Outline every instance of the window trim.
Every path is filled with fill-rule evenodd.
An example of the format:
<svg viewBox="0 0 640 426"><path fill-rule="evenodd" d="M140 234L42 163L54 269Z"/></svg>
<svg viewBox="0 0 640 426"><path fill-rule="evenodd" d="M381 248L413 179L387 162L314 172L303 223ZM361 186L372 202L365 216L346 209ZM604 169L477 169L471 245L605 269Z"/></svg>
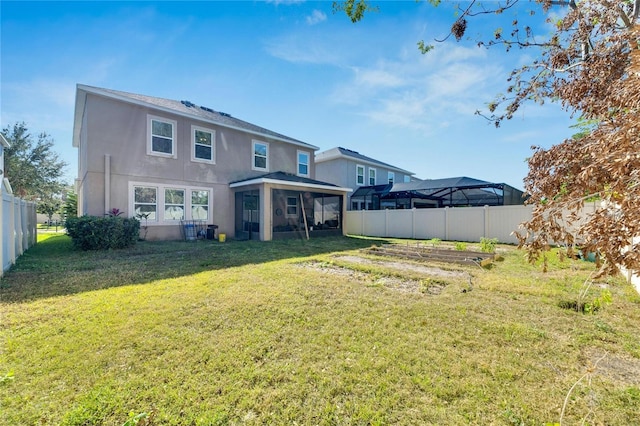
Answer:
<svg viewBox="0 0 640 426"><path fill-rule="evenodd" d="M186 199L188 190L184 188L177 186L165 186L163 189L163 199L162 220L165 222L170 222L175 223L181 220L186 220ZM182 191L183 203L179 204L171 203L170 206L181 206L183 210L183 215L182 219L167 218L166 213L167 206L166 197L166 191L169 190Z"/></svg>
<svg viewBox="0 0 640 426"><path fill-rule="evenodd" d="M177 121L154 115L148 114L147 117L147 155L157 156L160 157L177 159L177 148L176 143L177 125ZM171 124L172 126L172 134L171 141L172 153L166 153L158 152L153 150L153 136L152 131L153 127L152 122L155 121Z"/></svg>
<svg viewBox="0 0 640 426"><path fill-rule="evenodd" d="M153 188L155 191L155 219L140 219L145 225L149 223L157 223L159 220L159 211L158 207L159 203L159 188L157 185L148 183L134 183L129 185L129 211L135 214L135 205L138 204L149 205L153 205L150 203L137 203L135 197L135 190L137 187L146 188Z"/></svg>
<svg viewBox="0 0 640 426"><path fill-rule="evenodd" d="M299 216L299 201L298 197L292 196L287 196L285 200L285 217L288 218L298 218ZM289 207L295 207L296 211L294 214L290 214L289 211ZM289 204L289 199L293 199L295 202L295 206Z"/></svg>
<svg viewBox="0 0 640 426"><path fill-rule="evenodd" d="M155 183L134 181L130 181L128 185L128 197L129 203L128 210L135 217L135 187L152 187L156 189L156 220L148 220L148 226L156 226L179 225L180 220L170 219L165 219L165 210L166 206L165 199L165 189L177 189L185 191L184 208L184 220L192 220L192 193L195 191L204 191L208 192L207 208L208 218L204 221L208 224L212 223L213 192L213 188L191 186L185 185L177 185L174 183Z"/></svg>
<svg viewBox="0 0 640 426"><path fill-rule="evenodd" d="M366 170L365 166L360 164L356 164L356 185L364 186L366 181ZM358 180L359 176L360 176L358 172L359 170L360 167L362 170L362 182L359 182Z"/></svg>
<svg viewBox="0 0 640 426"><path fill-rule="evenodd" d="M268 172L269 170L269 143L258 140L252 140L251 159L251 168L252 170ZM266 146L266 152L265 161L266 167L264 168L256 167L255 163L256 155L255 150L256 144L260 144Z"/></svg>
<svg viewBox="0 0 640 426"><path fill-rule="evenodd" d="M195 125L191 125L191 161L209 164L216 164L216 134L215 130L208 128L200 126ZM196 131L206 132L211 134L211 159L205 159L196 157L196 145L198 145L196 142Z"/></svg>
<svg viewBox="0 0 640 426"><path fill-rule="evenodd" d="M370 167L369 170L368 176L368 180L369 186L375 186L376 184L377 176L377 172L376 168ZM371 179L373 176L373 183L371 183ZM372 173L373 171L373 175L372 177Z"/></svg>
<svg viewBox="0 0 640 426"><path fill-rule="evenodd" d="M298 150L297 151L296 157L297 167L297 175L303 177L310 177L310 172L311 164L310 166L311 157L310 153L308 151ZM305 163L300 163L300 155L302 154L306 155L307 160L306 165L307 169L307 173L305 174L300 173L300 165Z"/></svg>
<svg viewBox="0 0 640 426"><path fill-rule="evenodd" d="M395 183L395 173L391 171L388 171L388 183L392 183L391 184Z"/></svg>

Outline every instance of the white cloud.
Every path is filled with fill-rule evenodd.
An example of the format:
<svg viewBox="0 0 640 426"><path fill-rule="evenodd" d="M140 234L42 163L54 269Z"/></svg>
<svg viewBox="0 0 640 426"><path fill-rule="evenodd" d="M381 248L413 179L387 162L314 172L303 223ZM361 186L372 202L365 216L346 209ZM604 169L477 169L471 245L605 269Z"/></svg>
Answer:
<svg viewBox="0 0 640 426"><path fill-rule="evenodd" d="M306 20L307 24L311 25L315 25L326 20L327 19L327 15L323 12L319 10L314 10L311 15L306 17Z"/></svg>
<svg viewBox="0 0 640 426"><path fill-rule="evenodd" d="M392 60L387 59L368 66L350 67L351 75L348 81L336 87L331 95L331 100L336 103L350 105L352 109L359 109L361 115L382 124L423 131L449 125L461 116L471 116L493 98L504 79L505 71L489 57L485 49L460 47L454 44L444 45L424 56L414 55L405 56Z"/></svg>
<svg viewBox="0 0 640 426"><path fill-rule="evenodd" d="M320 40L311 38L303 42L296 34L278 38L267 41L264 45L267 52L274 57L290 62L295 63L327 64L338 65L341 61L341 52L332 47L330 43L326 43Z"/></svg>

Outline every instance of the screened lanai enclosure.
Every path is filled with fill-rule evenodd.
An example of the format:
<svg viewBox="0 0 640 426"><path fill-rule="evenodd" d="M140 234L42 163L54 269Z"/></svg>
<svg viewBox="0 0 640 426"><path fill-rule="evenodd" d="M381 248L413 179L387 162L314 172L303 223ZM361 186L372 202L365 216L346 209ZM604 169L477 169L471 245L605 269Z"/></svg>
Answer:
<svg viewBox="0 0 640 426"><path fill-rule="evenodd" d="M397 209L457 207L484 206L522 205L525 200L523 192L504 183L493 183L466 177L430 180L363 187L358 188L351 196L351 210L374 210Z"/></svg>
<svg viewBox="0 0 640 426"><path fill-rule="evenodd" d="M331 184L281 172L277 172L230 184L235 191L235 238L263 240L295 238L310 238L334 235L343 235L346 209L346 195L349 189L341 188Z"/></svg>

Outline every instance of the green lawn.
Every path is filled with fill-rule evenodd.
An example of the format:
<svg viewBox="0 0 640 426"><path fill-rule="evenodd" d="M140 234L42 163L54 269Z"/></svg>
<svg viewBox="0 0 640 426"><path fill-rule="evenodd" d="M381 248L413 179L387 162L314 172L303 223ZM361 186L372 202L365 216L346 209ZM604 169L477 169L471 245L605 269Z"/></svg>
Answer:
<svg viewBox="0 0 640 426"><path fill-rule="evenodd" d="M11 425L59 424L70 425L121 425L137 414L149 413L143 424L161 425L262 424L305 425L465 425L469 424L542 425L559 421L568 391L579 381L567 399L563 424L640 425L640 296L622 279L601 279L592 286L587 299L592 301L608 290L613 301L591 315L559 307L575 298L594 265L580 261L559 262L552 254L548 273L526 263L522 252L503 246L503 259L488 269L455 265L439 265L449 276L429 273L368 254L363 250L381 241L361 238L336 238L274 242L141 242L131 249L105 252L74 252L66 235L48 234L20 258L16 266L0 281L1 310L0 343L0 423ZM434 282L444 288L436 293L427 290Z"/></svg>

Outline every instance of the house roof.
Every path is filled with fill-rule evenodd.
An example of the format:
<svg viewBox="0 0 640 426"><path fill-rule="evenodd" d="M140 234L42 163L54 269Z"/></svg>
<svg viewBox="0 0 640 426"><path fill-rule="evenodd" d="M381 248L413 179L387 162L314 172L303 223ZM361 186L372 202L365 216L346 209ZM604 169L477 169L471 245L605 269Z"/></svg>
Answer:
<svg viewBox="0 0 640 426"><path fill-rule="evenodd" d="M280 172L274 172L251 178L230 183L230 188L236 188L249 185L268 183L284 183L289 185L314 189L327 189L348 192L353 190L349 188L343 188L333 184L295 175L295 174Z"/></svg>
<svg viewBox="0 0 640 426"><path fill-rule="evenodd" d="M320 149L315 146L256 125L234 117L229 114L203 106L199 106L187 100L180 101L96 87L78 84L77 88L73 140L73 147L79 146L80 131L87 94L92 94L152 108L174 114L214 124L220 126L246 132L257 136L269 138L315 150Z"/></svg>
<svg viewBox="0 0 640 426"><path fill-rule="evenodd" d="M414 173L383 162L364 155L349 149L341 147L336 147L329 150L318 153L315 156L315 162L318 163L340 158L347 158L361 163L365 163L370 165L382 167L409 175L414 175Z"/></svg>

